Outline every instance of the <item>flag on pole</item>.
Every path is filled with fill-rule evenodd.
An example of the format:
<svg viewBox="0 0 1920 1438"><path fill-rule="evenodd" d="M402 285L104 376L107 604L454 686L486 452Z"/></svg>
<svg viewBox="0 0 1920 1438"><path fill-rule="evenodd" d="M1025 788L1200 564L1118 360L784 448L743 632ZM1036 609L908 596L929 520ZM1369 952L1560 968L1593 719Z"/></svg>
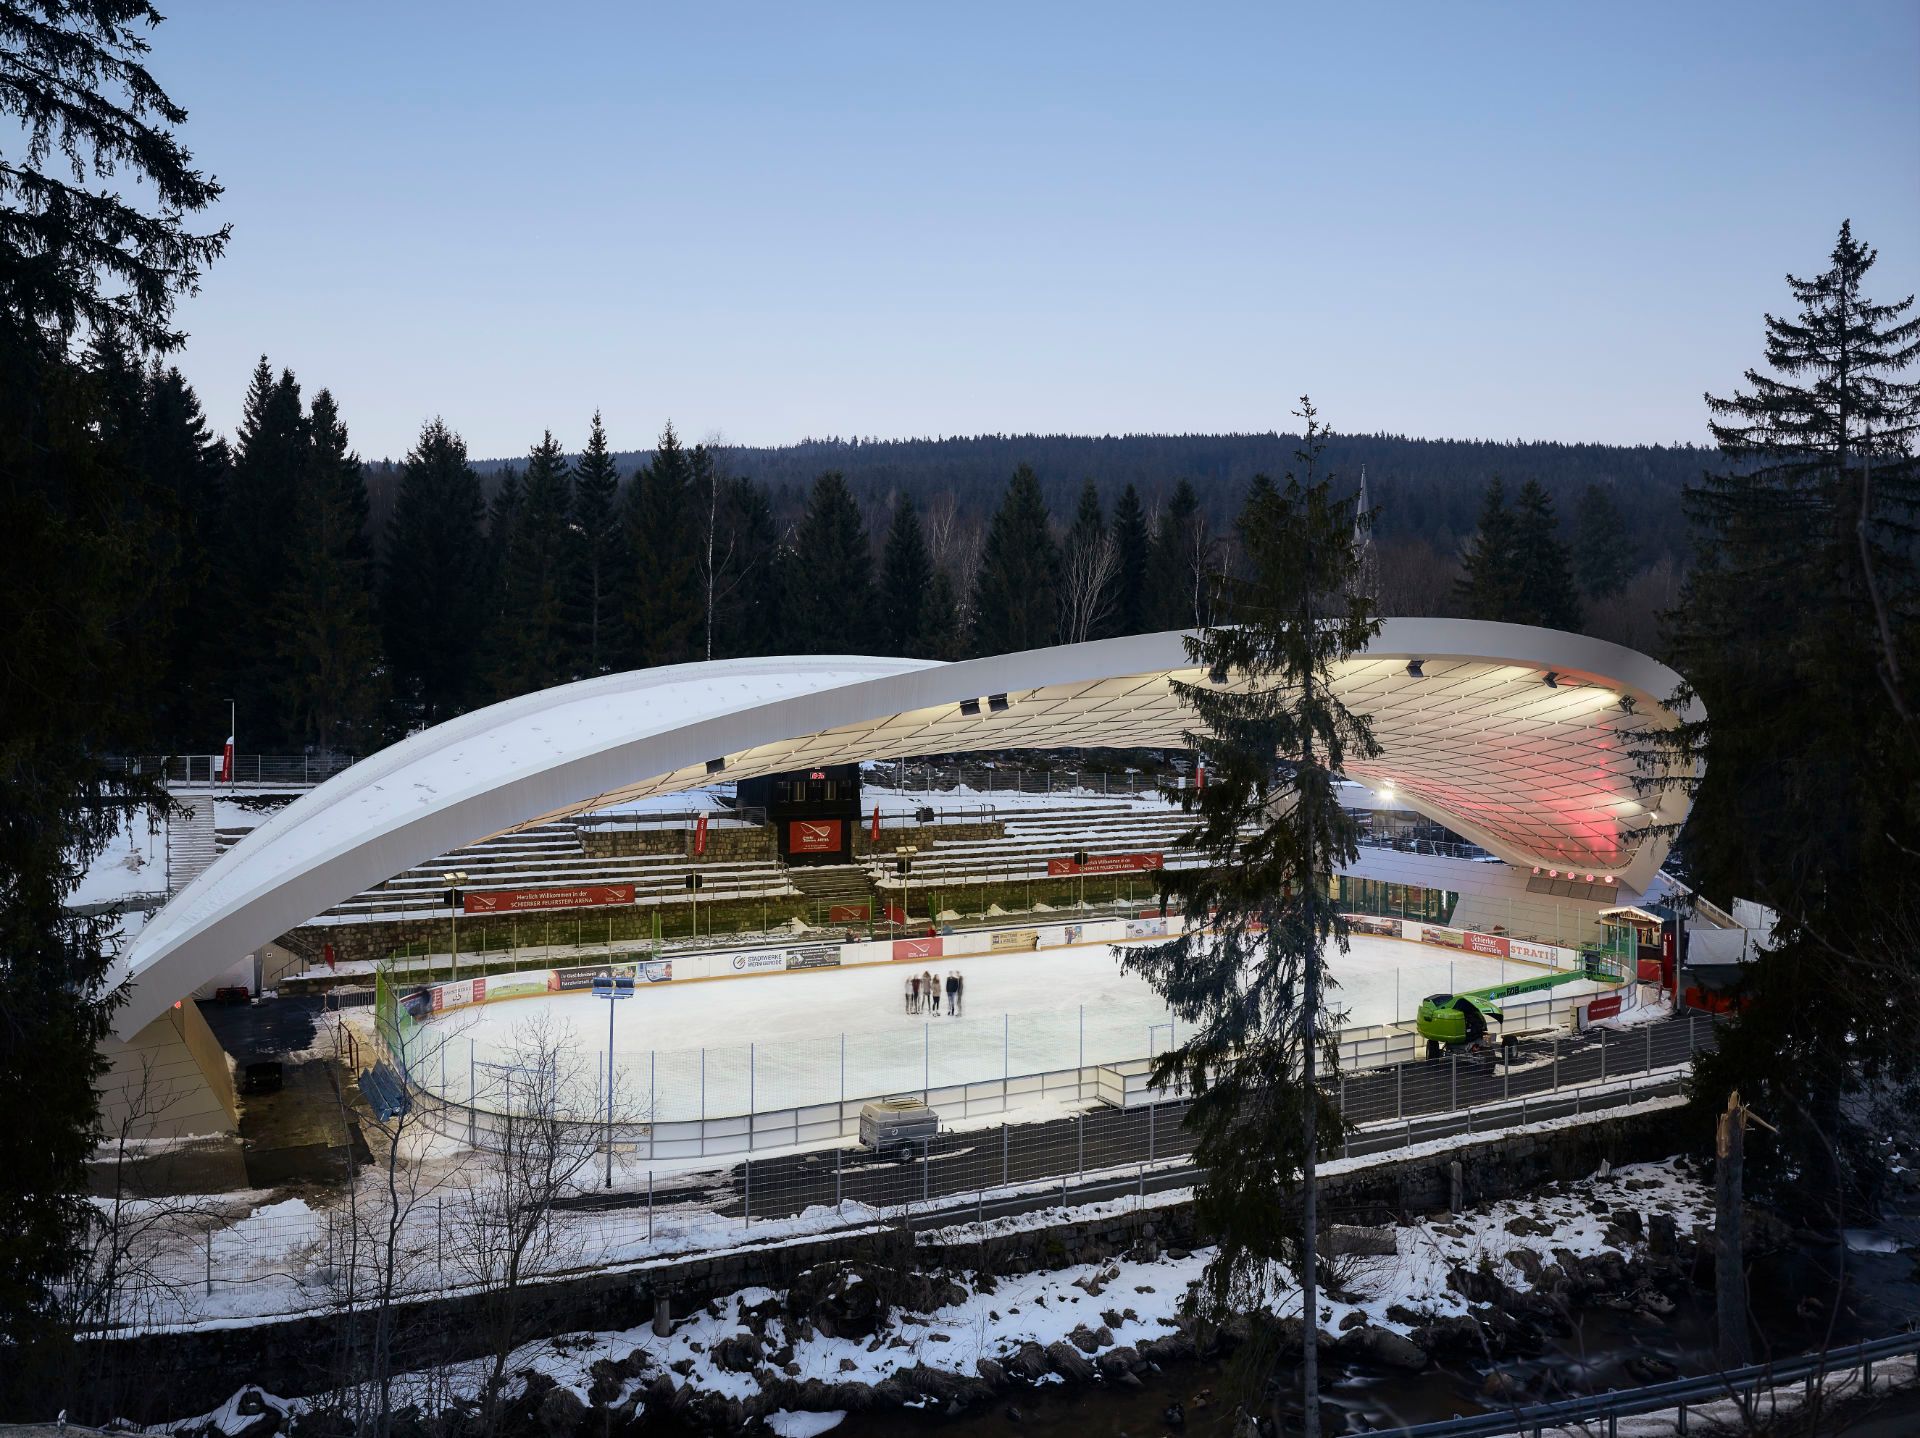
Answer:
<svg viewBox="0 0 1920 1438"><path fill-rule="evenodd" d="M1206 777L1204 762L1196 760L1195 770L1195 789L1204 789Z"/></svg>
<svg viewBox="0 0 1920 1438"><path fill-rule="evenodd" d="M225 783L233 783L234 775L234 736L228 735L224 746L219 774L219 781Z"/></svg>
<svg viewBox="0 0 1920 1438"><path fill-rule="evenodd" d="M708 815L705 811L697 816L694 849L695 855L703 855L706 851L708 828Z"/></svg>
<svg viewBox="0 0 1920 1438"><path fill-rule="evenodd" d="M880 837L880 808L876 804L872 813L870 835L871 841L877 845Z"/></svg>

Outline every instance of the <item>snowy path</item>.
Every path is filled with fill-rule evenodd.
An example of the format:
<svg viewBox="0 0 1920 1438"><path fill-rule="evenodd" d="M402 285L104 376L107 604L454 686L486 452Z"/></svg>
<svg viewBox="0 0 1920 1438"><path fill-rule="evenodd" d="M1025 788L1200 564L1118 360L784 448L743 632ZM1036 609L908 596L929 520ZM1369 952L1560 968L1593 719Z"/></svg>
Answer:
<svg viewBox="0 0 1920 1438"><path fill-rule="evenodd" d="M1166 1047L1171 1037L1166 1008L1142 979L1124 972L1108 945L933 960L935 973L959 972L967 984L964 1015L938 1018L904 1012L903 984L928 965L907 963L643 986L633 999L614 1004L614 1049L623 1092L651 1106L656 1121L695 1119L876 1096L1145 1057ZM588 993L507 1001L455 1013L424 1029L416 1042L415 1077L461 1102L467 1098L470 1072L483 1100L490 1090L485 1064L510 1062L532 1023L561 1024L580 1049L585 1087L596 1088L607 1047L607 1008ZM1420 999L1431 992L1484 986L1537 970L1530 965L1449 952L1408 942L1356 936L1348 955L1333 957L1334 1002L1346 1009L1345 1027L1410 1020Z"/></svg>

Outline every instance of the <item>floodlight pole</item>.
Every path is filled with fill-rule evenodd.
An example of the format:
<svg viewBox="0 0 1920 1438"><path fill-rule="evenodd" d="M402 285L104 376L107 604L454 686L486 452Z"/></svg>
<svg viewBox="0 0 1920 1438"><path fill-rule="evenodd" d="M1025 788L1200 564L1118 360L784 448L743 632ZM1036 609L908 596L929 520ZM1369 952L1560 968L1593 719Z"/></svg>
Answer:
<svg viewBox="0 0 1920 1438"><path fill-rule="evenodd" d="M604 1187L610 1190L612 1181L612 1160L614 1097L614 1022L615 1004L613 987L610 982L608 997L609 1032L607 1070L607 1107ZM609 979L613 973L609 965Z"/></svg>

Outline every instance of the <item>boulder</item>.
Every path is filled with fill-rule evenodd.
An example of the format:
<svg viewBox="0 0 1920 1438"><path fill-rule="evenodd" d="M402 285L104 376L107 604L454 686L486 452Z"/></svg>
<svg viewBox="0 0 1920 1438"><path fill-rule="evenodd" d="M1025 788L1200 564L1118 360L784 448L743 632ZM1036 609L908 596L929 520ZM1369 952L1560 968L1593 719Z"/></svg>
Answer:
<svg viewBox="0 0 1920 1438"><path fill-rule="evenodd" d="M579 1428L587 1413L586 1404L570 1389L556 1385L541 1399L538 1411L538 1419L545 1432L553 1438L572 1438Z"/></svg>
<svg viewBox="0 0 1920 1438"><path fill-rule="evenodd" d="M1045 1353L1054 1371L1070 1382L1081 1383L1091 1382L1095 1377L1096 1370L1073 1344L1063 1341L1057 1341L1046 1348Z"/></svg>
<svg viewBox="0 0 1920 1438"><path fill-rule="evenodd" d="M799 1275L787 1292L785 1306L789 1321L804 1320L823 1336L856 1339L871 1337L883 1324L889 1312L882 1282L891 1280L890 1273L855 1261L815 1266Z"/></svg>
<svg viewBox="0 0 1920 1438"><path fill-rule="evenodd" d="M1327 1253L1334 1256L1370 1256L1393 1257L1398 1253L1397 1230L1392 1225L1373 1227L1334 1224L1326 1235Z"/></svg>
<svg viewBox="0 0 1920 1438"><path fill-rule="evenodd" d="M1111 1379L1129 1376L1144 1364L1137 1350L1127 1345L1120 1345L1109 1349L1097 1358L1097 1365L1102 1374Z"/></svg>
<svg viewBox="0 0 1920 1438"><path fill-rule="evenodd" d="M1011 1370L1029 1381L1037 1381L1049 1371L1046 1351L1034 1342L1023 1343L1008 1364Z"/></svg>
<svg viewBox="0 0 1920 1438"><path fill-rule="evenodd" d="M1346 1341L1362 1360L1374 1366L1408 1372L1417 1372L1425 1369L1429 1360L1427 1351L1410 1339L1393 1330L1369 1325L1352 1332Z"/></svg>

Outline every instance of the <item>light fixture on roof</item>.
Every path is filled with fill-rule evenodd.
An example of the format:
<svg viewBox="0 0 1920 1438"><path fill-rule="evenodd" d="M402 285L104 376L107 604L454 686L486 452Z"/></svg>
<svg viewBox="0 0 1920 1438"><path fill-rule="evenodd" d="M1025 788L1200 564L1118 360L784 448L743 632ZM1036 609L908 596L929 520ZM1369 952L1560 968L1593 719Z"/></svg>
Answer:
<svg viewBox="0 0 1920 1438"><path fill-rule="evenodd" d="M1423 668L1424 660L1420 658L1410 658L1406 665L1405 671L1408 677L1415 679L1421 679L1425 678Z"/></svg>
<svg viewBox="0 0 1920 1438"><path fill-rule="evenodd" d="M726 766L726 760L723 756L706 761L705 768L706 773L710 775L723 771Z"/></svg>
<svg viewBox="0 0 1920 1438"><path fill-rule="evenodd" d="M1543 677L1543 681L1546 687L1557 689L1559 687L1557 671L1547 671Z"/></svg>
<svg viewBox="0 0 1920 1438"><path fill-rule="evenodd" d="M988 696L989 710L994 713L1005 712L1009 707L1009 700L1007 694L1001 693Z"/></svg>
<svg viewBox="0 0 1920 1438"><path fill-rule="evenodd" d="M1622 713L1630 715L1635 712L1636 702L1634 696L1628 693L1622 693L1618 698L1618 707Z"/></svg>
<svg viewBox="0 0 1920 1438"><path fill-rule="evenodd" d="M963 716L976 717L982 712L979 698L962 700L959 706L960 712Z"/></svg>

